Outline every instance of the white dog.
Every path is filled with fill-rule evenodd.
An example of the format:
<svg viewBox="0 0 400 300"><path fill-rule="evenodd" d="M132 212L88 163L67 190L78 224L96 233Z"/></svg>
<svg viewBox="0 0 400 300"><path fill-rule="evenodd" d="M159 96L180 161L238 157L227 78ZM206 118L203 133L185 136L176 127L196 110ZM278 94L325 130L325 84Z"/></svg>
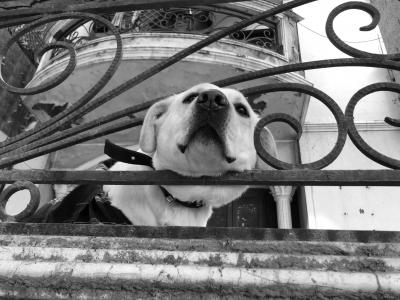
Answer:
<svg viewBox="0 0 400 300"><path fill-rule="evenodd" d="M211 84L199 84L182 93L172 96L153 105L149 110L145 118L140 137L140 149L152 157L154 170L171 170L182 175L195 177L204 176L218 176L229 171L239 172L254 169L257 163L257 156L253 141L253 137L255 126L259 118L253 111L243 95L234 89L220 88ZM178 186L138 186L103 186L113 205L122 211L129 220L135 225L164 226L205 226L212 213L213 209L224 205L241 196L248 186ZM131 171L152 170L151 167L129 164L118 162L109 171ZM271 133L266 129L267 136L263 136L271 155L276 155L276 146ZM188 207L182 203L197 203L196 207ZM171 196L166 196L165 190Z"/></svg>

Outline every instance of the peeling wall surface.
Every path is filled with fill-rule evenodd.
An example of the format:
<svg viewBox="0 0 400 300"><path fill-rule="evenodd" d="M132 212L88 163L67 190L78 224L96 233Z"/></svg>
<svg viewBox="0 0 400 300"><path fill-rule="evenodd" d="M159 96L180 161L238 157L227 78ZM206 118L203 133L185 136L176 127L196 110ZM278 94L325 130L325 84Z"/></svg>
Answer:
<svg viewBox="0 0 400 300"><path fill-rule="evenodd" d="M211 298L226 297L230 299L259 298L285 298L308 299L341 298L396 299L400 298L400 234L392 232L351 232L253 229L248 231L238 228L161 228L122 226L54 224L53 228L30 224L0 224L0 297L11 298L48 299L109 299L158 298L166 299ZM10 232L14 235L3 235Z"/></svg>

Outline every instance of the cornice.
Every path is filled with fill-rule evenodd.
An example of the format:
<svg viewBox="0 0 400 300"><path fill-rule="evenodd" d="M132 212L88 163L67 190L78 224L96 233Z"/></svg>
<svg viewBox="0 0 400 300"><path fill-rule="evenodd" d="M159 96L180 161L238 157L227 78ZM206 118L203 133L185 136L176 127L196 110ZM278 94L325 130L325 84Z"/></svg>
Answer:
<svg viewBox="0 0 400 300"><path fill-rule="evenodd" d="M356 127L358 131L399 131L400 129L400 128L395 127L391 126L384 122L380 122L379 121L375 122L361 122L355 123ZM335 123L305 123L303 126L303 132L337 132L337 124Z"/></svg>

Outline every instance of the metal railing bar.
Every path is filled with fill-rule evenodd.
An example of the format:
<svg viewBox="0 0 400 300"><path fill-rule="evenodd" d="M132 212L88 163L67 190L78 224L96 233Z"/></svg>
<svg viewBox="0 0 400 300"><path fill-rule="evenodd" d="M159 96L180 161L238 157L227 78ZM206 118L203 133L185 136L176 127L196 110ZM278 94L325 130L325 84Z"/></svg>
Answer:
<svg viewBox="0 0 400 300"><path fill-rule="evenodd" d="M369 67L391 69L400 71L400 63L392 60L379 60L368 58L345 58L341 59L334 59L320 60L309 62L295 63L288 65L254 71L212 82L218 86L223 87L264 77L273 76L286 73L308 70L338 67Z"/></svg>
<svg viewBox="0 0 400 300"><path fill-rule="evenodd" d="M99 126L104 125L113 121L126 117L132 118L133 114L144 110L148 108L153 104L164 98L163 96L162 98L158 98L124 109L118 111L111 114L83 124L61 131L32 143L18 148L12 151L8 152L4 151L4 149L0 149L0 154L6 154L9 156L19 154L57 141L80 133L85 132ZM139 126L142 124L140 123L135 126Z"/></svg>
<svg viewBox="0 0 400 300"><path fill-rule="evenodd" d="M59 150L65 148L93 139L107 135L116 132L131 128L142 124L143 120L142 118L136 118L115 122L114 124L96 128L88 131L83 132L74 136L54 142L42 147L9 157L0 160L0 168L6 168L15 164Z"/></svg>
<svg viewBox="0 0 400 300"><path fill-rule="evenodd" d="M277 185L300 185L323 186L396 186L400 185L400 171L395 170L301 170L259 170L247 171L240 173L230 173L217 177L203 177L197 178L181 176L171 171L69 171L27 170L6 170L0 171L0 183L12 183L16 181L28 180L34 183L49 184L105 184L128 185L158 185L162 184L167 185L262 185L266 186Z"/></svg>

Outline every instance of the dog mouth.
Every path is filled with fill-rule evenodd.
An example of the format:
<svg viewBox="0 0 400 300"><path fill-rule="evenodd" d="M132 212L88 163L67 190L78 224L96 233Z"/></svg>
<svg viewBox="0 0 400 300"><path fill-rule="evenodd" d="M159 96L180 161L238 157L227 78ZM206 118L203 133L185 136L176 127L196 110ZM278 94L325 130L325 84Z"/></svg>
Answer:
<svg viewBox="0 0 400 300"><path fill-rule="evenodd" d="M202 144L206 146L213 144L218 146L221 150L223 156L228 163L233 163L236 159L233 155L229 153L226 141L225 142L225 137L220 131L209 125L205 125L195 129L189 130L189 134L187 136L186 140L182 143L178 143L177 146L181 153L184 154L191 143L195 141Z"/></svg>

